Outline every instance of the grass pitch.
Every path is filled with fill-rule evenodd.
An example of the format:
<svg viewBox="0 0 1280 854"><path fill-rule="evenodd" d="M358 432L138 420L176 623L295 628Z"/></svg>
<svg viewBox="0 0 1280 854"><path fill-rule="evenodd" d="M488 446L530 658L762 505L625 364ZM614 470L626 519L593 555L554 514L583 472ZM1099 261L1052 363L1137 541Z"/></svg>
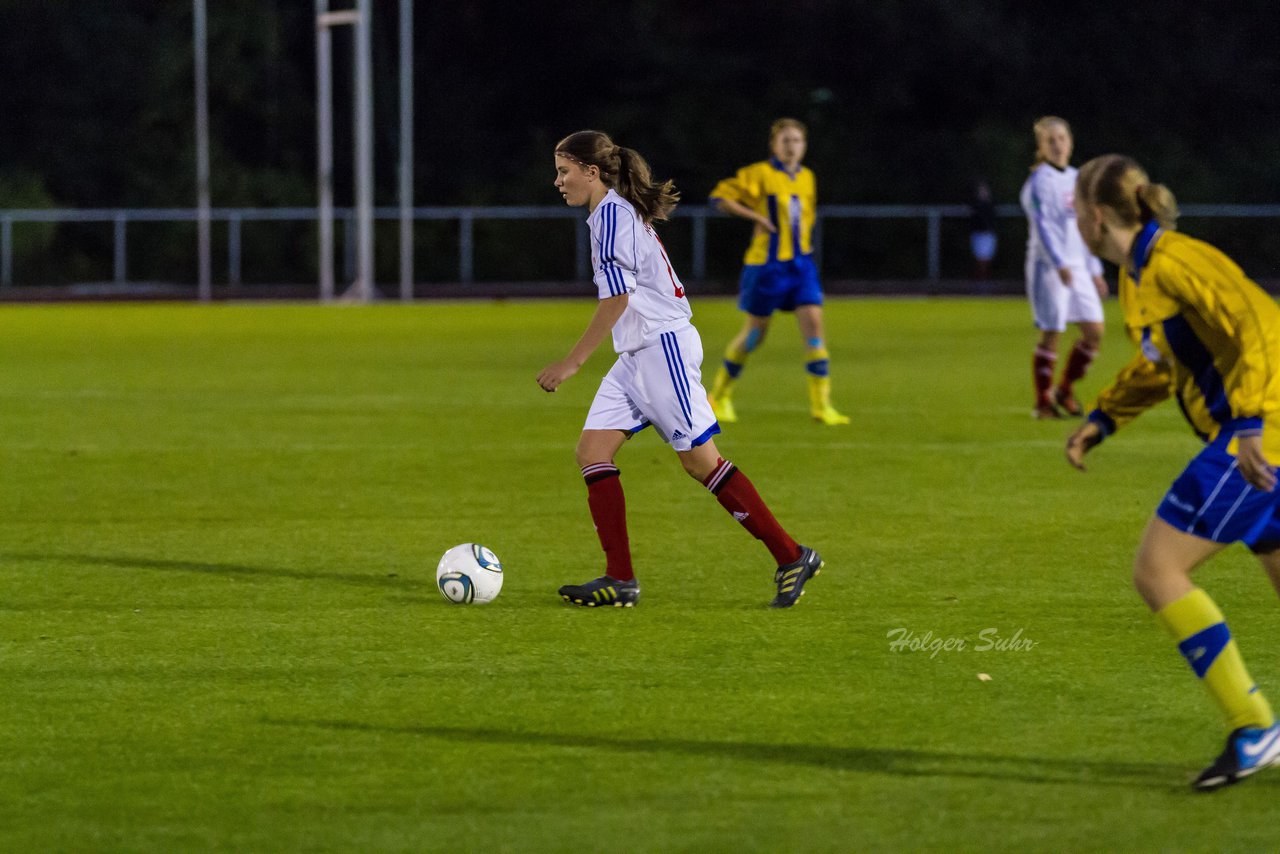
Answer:
<svg viewBox="0 0 1280 854"><path fill-rule="evenodd" d="M536 389L535 372L567 351L592 312L589 300L356 307L214 305L3 306L0 319L0 850L632 851L1269 849L1275 845L1276 770L1212 797L1191 795L1185 783L1222 748L1214 707L1128 585L1130 559L1145 518L1198 444L1169 404L1095 451L1084 476L1062 462L1066 426L1029 418L1030 319L1020 300L831 301L827 311L836 401L855 424L827 429L807 420L799 339L784 316L747 366L736 399L742 421L717 439L799 540L820 548L829 566L795 610L771 612L771 560L647 430L620 454L643 602L633 611L565 607L555 587L596 575L602 565L571 449L609 353L602 351L554 396ZM1280 610L1253 559L1237 547L1202 570L1200 580L1224 609L1259 684L1280 699ZM434 589L434 563L448 546L474 540L492 547L507 565L504 593L490 606L452 607ZM710 373L739 320L731 301L694 300ZM1084 392L1097 392L1130 353L1115 322ZM911 635L923 649L890 645Z"/></svg>

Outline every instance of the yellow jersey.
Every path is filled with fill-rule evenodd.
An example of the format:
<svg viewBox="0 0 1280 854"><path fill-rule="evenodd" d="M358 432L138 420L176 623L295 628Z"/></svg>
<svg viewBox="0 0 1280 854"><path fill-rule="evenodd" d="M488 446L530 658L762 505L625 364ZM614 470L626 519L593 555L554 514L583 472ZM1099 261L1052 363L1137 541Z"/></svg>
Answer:
<svg viewBox="0 0 1280 854"><path fill-rule="evenodd" d="M745 265L761 265L773 261L784 261L812 253L811 234L816 218L816 181L813 171L803 166L791 174L776 157L740 168L734 176L720 181L709 195L713 203L725 199L737 202L767 217L777 230L773 234L758 225L744 257Z"/></svg>
<svg viewBox="0 0 1280 854"><path fill-rule="evenodd" d="M1126 331L1140 350L1120 372L1114 384L1102 391L1091 417L1109 434L1171 395L1175 397L1188 422L1203 441L1212 442L1224 429L1233 434L1243 430L1263 430L1264 451L1271 462L1280 462L1280 307L1225 254L1203 241L1162 229L1153 221L1135 239L1131 269L1120 270L1119 295ZM1236 453L1232 440L1226 450Z"/></svg>

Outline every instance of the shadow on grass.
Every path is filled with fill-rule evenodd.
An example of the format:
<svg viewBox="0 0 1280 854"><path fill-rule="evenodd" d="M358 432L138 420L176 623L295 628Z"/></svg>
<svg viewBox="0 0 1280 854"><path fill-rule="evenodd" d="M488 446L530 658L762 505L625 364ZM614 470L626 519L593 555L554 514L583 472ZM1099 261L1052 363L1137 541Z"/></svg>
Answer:
<svg viewBox="0 0 1280 854"><path fill-rule="evenodd" d="M1191 793L1187 784L1192 776L1188 768L1168 764L970 753L954 753L911 749L673 739L634 738L510 731L481 728L379 725L355 721L263 719L267 725L353 732L388 733L459 742L653 754L669 754L770 764L807 766L834 770L928 778L942 777L1042 784L1070 784L1150 789Z"/></svg>
<svg viewBox="0 0 1280 854"><path fill-rule="evenodd" d="M182 572L212 575L237 575L309 581L328 581L370 587L391 587L403 590L435 590L434 581L406 578L393 574L361 574L295 570L227 563L214 563L150 558L137 556L114 556L56 553L45 554L0 552L0 561L64 562L83 566Z"/></svg>

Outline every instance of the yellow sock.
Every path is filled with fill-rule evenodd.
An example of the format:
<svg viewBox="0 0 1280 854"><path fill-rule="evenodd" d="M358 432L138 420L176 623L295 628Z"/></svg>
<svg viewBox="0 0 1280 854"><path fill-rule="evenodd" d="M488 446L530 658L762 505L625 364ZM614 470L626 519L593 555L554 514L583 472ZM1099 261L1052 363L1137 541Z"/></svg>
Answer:
<svg viewBox="0 0 1280 854"><path fill-rule="evenodd" d="M733 384L743 368L748 351L731 346L726 350L723 363L717 373L710 392L710 397L717 400L726 400L730 398Z"/></svg>
<svg viewBox="0 0 1280 854"><path fill-rule="evenodd" d="M1210 597L1202 589L1196 588L1183 597L1167 605L1156 613L1157 619L1178 643L1179 649L1219 706L1231 731L1241 727L1269 728L1275 721L1271 707L1248 674L1237 646L1226 625L1224 616Z"/></svg>

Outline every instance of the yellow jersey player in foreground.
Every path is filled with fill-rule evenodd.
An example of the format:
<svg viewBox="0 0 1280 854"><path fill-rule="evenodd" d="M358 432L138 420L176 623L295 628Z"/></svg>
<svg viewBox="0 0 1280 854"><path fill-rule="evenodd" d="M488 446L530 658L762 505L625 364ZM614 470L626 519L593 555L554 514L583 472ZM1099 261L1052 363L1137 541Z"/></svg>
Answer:
<svg viewBox="0 0 1280 854"><path fill-rule="evenodd" d="M1240 541L1255 553L1280 593L1280 495L1271 461L1280 459L1280 308L1223 253L1206 243L1172 231L1178 213L1172 194L1161 185L1153 185L1137 163L1119 154L1090 160L1080 171L1074 199L1080 232L1093 253L1120 266L1119 298L1127 331L1139 350L1099 398L1095 409L1066 442L1067 461L1082 469L1084 454L1147 409L1173 396L1205 446L1170 487L1146 528L1134 563L1134 585L1221 709L1230 732L1224 752L1192 783L1199 790L1217 790L1276 762L1280 755L1280 728L1267 701L1249 675L1223 615L1205 591L1192 584L1191 572L1228 545Z"/></svg>
<svg viewBox="0 0 1280 854"><path fill-rule="evenodd" d="M800 164L807 149L807 128L796 119L782 118L772 124L770 138L771 158L742 168L732 177L720 181L711 193L711 203L726 212L755 222L753 237L745 255L740 282L739 308L747 315L743 327L729 345L708 397L719 420L733 423L737 418L730 394L749 354L764 341L774 311L794 311L805 344L811 415L826 425L849 424L849 420L830 404L829 355L825 345L822 310L823 296L816 265L812 258L811 234L816 218L816 183L813 172Z"/></svg>

